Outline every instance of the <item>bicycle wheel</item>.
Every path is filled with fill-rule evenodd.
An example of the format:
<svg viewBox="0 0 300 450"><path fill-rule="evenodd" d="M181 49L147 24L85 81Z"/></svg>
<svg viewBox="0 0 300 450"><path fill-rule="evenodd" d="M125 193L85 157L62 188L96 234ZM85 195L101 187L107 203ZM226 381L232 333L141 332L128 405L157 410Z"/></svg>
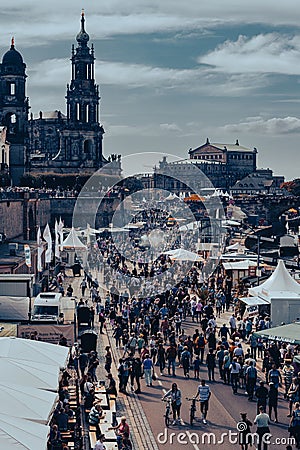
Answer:
<svg viewBox="0 0 300 450"><path fill-rule="evenodd" d="M171 422L170 418L169 413L166 412L165 417L164 415L165 419L165 426L168 428L169 427Z"/></svg>
<svg viewBox="0 0 300 450"><path fill-rule="evenodd" d="M195 417L195 412L193 407L191 407L190 412L190 425L193 426L193 422Z"/></svg>

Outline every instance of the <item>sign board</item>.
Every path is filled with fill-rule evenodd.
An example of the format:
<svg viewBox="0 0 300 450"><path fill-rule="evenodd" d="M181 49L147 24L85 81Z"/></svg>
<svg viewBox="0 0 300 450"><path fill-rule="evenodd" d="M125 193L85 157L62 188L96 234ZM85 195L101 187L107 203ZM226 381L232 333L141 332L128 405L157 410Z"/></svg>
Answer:
<svg viewBox="0 0 300 450"><path fill-rule="evenodd" d="M253 317L257 315L258 315L259 311L258 305L254 305L252 306L247 306L246 310L247 312L247 316L249 317Z"/></svg>
<svg viewBox="0 0 300 450"><path fill-rule="evenodd" d="M17 330L17 337L29 339L36 335L37 340L54 344L58 344L61 333L67 340L68 347L74 345L74 325L70 324L70 325L41 324L32 324L30 325L18 325Z"/></svg>

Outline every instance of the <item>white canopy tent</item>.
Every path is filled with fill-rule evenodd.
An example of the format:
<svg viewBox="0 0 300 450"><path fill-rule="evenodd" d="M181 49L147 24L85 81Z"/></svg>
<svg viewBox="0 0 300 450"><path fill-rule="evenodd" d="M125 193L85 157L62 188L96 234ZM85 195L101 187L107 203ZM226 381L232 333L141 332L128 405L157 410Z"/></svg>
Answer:
<svg viewBox="0 0 300 450"><path fill-rule="evenodd" d="M45 425L49 423L50 417L55 407L55 405L58 399L58 394L56 393L40 389L28 387L23 385L9 384L1 382L0 385L0 404L4 406L2 410L5 414L9 416L31 420Z"/></svg>
<svg viewBox="0 0 300 450"><path fill-rule="evenodd" d="M171 259L179 261L204 261L203 257L202 257L196 253L191 252L187 250L179 248L180 249L170 250L163 253L169 255Z"/></svg>
<svg viewBox="0 0 300 450"><path fill-rule="evenodd" d="M42 364L48 364L64 368L66 367L69 353L69 348L40 341L36 341L13 337L2 337L0 340L0 358L6 358L15 359L19 361L25 360Z"/></svg>
<svg viewBox="0 0 300 450"><path fill-rule="evenodd" d="M280 260L274 272L265 282L258 286L249 289L249 294L254 297L258 297L266 301L270 304L271 316L271 322L273 326L277 326L283 323L287 324L300 319L300 285L295 281L286 268L283 261Z"/></svg>
<svg viewBox="0 0 300 450"><path fill-rule="evenodd" d="M172 201L176 199L180 199L179 198L176 194L172 193L170 193L165 199L165 200L170 201Z"/></svg>
<svg viewBox="0 0 300 450"><path fill-rule="evenodd" d="M241 271L249 270L250 267L257 267L257 262L252 260L246 259L248 260L243 260L224 263L222 263L223 266L225 270L237 270L235 271L243 270Z"/></svg>
<svg viewBox="0 0 300 450"><path fill-rule="evenodd" d="M44 389L56 392L58 387L59 372L59 368L49 364L43 364L31 361L19 361L15 359L5 358L1 357L0 360L0 383L9 383Z"/></svg>
<svg viewBox="0 0 300 450"><path fill-rule="evenodd" d="M79 238L73 226L70 232L63 242L62 246L64 250L67 249L86 249L86 247Z"/></svg>
<svg viewBox="0 0 300 450"><path fill-rule="evenodd" d="M280 259L275 270L269 278L265 282L258 286L249 289L250 295L259 297L269 299L273 297L292 298L299 298L300 294L300 284L295 281L286 268L284 262Z"/></svg>
<svg viewBox="0 0 300 450"><path fill-rule="evenodd" d="M4 450L47 450L47 438L49 431L49 427L28 420L10 416L0 413L0 448Z"/></svg>

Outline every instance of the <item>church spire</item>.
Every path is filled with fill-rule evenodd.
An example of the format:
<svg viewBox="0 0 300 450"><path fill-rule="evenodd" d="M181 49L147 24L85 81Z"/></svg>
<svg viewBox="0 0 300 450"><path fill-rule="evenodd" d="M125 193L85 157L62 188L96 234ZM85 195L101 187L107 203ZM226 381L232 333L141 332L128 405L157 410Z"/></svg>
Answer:
<svg viewBox="0 0 300 450"><path fill-rule="evenodd" d="M89 41L89 36L87 32L86 34L85 27L85 16L84 9L82 9L81 16L81 28L79 33L77 34L76 39L79 45L83 47L86 46L87 46L87 42Z"/></svg>

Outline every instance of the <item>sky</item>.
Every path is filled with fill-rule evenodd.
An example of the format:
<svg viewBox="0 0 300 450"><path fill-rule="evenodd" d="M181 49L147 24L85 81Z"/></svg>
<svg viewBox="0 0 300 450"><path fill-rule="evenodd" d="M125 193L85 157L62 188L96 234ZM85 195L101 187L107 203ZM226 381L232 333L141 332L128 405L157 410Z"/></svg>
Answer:
<svg viewBox="0 0 300 450"><path fill-rule="evenodd" d="M258 149L258 167L273 168L275 175L284 175L287 180L300 177L299 160L300 122L300 0L253 0L249 2L238 0L194 0L184 1L130 0L72 0L44 2L29 0L0 1L0 49L1 55L9 48L11 37L15 37L15 47L22 54L27 67L27 94L30 99L31 112L58 110L65 112L66 85L70 82L70 65L71 47L80 28L81 8L85 9L86 29L95 48L96 82L100 85L101 99L101 111L100 120L106 132L104 136L104 155L115 153L125 155L147 152L169 153L181 158L188 158L188 149L200 146L209 138L210 142L233 143L238 139L241 145ZM141 171L150 172L146 157Z"/></svg>

